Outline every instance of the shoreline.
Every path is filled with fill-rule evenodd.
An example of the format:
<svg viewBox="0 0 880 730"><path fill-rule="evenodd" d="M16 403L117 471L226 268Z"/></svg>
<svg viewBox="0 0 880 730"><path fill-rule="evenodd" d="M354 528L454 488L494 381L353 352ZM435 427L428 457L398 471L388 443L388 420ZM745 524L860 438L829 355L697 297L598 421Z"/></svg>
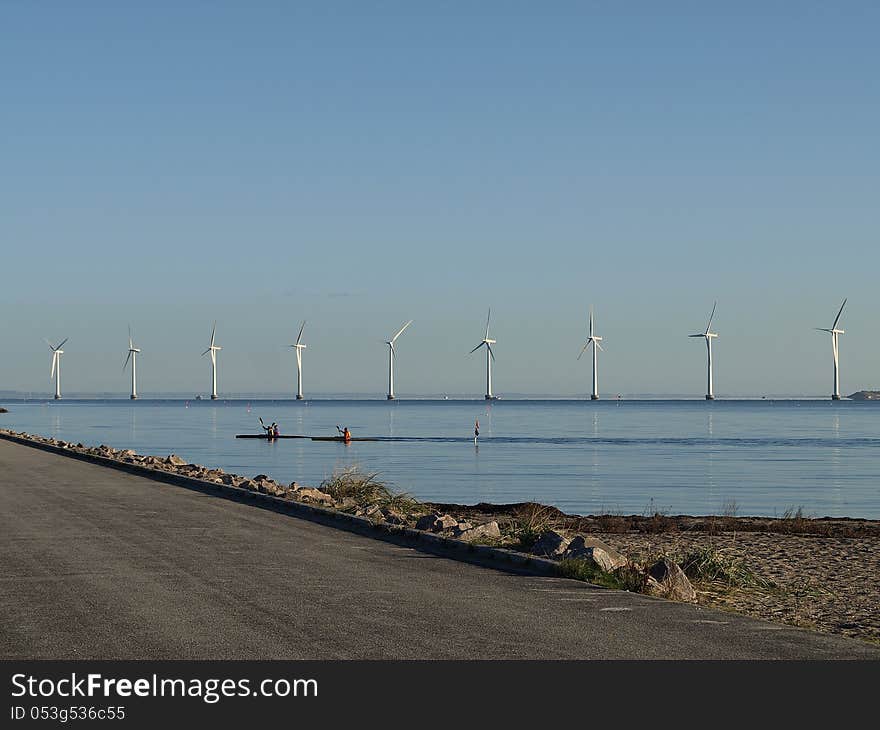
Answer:
<svg viewBox="0 0 880 730"><path fill-rule="evenodd" d="M545 571L575 571L570 575L599 584L687 600L703 605L824 632L880 643L880 589L877 585L880 521L855 518L810 518L798 512L775 518L728 515L568 515L553 507L532 503L462 505L447 503L417 502L406 495L389 493L381 483L373 483L369 497L358 500L342 477L315 487L279 484L264 474L251 478L187 463L172 454L166 457L146 456L105 446L92 447L1 429L2 434L73 456L99 457L125 465L255 492L294 504L305 504L377 527L409 533L447 548L455 542L468 551L497 556ZM687 568L694 564L694 556L710 559L717 575L699 571L684 578L688 590L674 596L669 585L652 586L650 572L663 557Z"/></svg>

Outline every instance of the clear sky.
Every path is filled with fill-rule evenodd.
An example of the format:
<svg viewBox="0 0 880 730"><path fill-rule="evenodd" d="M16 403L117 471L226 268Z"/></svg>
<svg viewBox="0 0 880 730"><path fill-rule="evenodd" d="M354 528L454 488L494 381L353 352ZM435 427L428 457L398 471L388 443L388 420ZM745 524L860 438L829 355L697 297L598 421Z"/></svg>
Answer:
<svg viewBox="0 0 880 730"><path fill-rule="evenodd" d="M880 384L878 209L880 102L880 4L873 2L314 2L5 2L0 3L0 389L49 390L49 353L42 339L70 338L63 360L65 391L124 391L128 323L140 348L140 391L208 392L211 365L201 356L216 318L222 392L292 390L296 363L289 345L306 318L305 391L383 393L387 385L387 339L407 318L416 320L398 342L398 393L483 393L485 358L467 353L482 337L487 307L493 306L497 392L582 394L590 390L589 358L577 362L591 302L607 352L599 354L602 393L704 393L705 345L685 335L702 330L716 298L716 394L830 394L831 338L810 328L829 326L846 295L841 352L843 393Z"/></svg>

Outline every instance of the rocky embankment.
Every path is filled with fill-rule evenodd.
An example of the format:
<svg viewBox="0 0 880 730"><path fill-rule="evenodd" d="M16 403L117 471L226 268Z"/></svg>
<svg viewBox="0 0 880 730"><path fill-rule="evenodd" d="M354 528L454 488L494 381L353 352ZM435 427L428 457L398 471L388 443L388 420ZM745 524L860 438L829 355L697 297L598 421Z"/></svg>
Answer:
<svg viewBox="0 0 880 730"><path fill-rule="evenodd" d="M408 528L448 540L554 561L559 574L609 587L697 603L780 622L880 642L880 585L876 579L880 572L880 520L809 518L799 510L778 518L722 516L616 515L569 516L552 507L535 503L462 505L421 503L405 494L393 493L380 481L355 469L337 472L317 486L279 483L263 473L251 478L188 462L173 454L161 458L102 445L94 447L0 429L5 433L60 449L247 490L358 517L389 530Z"/></svg>

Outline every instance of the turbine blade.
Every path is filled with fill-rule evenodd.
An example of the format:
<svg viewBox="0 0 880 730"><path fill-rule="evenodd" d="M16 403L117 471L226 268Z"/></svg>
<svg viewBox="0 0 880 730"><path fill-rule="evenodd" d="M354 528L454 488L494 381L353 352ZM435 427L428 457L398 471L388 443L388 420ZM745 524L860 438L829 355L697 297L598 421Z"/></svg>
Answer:
<svg viewBox="0 0 880 730"><path fill-rule="evenodd" d="M414 320L409 320L409 321L405 323L397 333L391 339L391 343L393 343L413 321Z"/></svg>
<svg viewBox="0 0 880 730"><path fill-rule="evenodd" d="M303 332L306 323L305 319L302 323L298 336L296 340L296 345L299 345L300 343Z"/></svg>
<svg viewBox="0 0 880 730"><path fill-rule="evenodd" d="M832 332L832 330L827 328L813 328L818 331L822 331L830 333Z"/></svg>
<svg viewBox="0 0 880 730"><path fill-rule="evenodd" d="M59 350L60 350L67 341L68 341L69 337L67 338L66 338L54 349Z"/></svg>
<svg viewBox="0 0 880 730"><path fill-rule="evenodd" d="M699 333L697 334L693 334L687 336L692 338L697 337L704 337L706 336L705 333Z"/></svg>
<svg viewBox="0 0 880 730"><path fill-rule="evenodd" d="M711 313L709 321L706 329L706 333L710 332L711 325L717 305L717 300L713 305L712 313Z"/></svg>
<svg viewBox="0 0 880 730"><path fill-rule="evenodd" d="M56 365L57 357L58 357L57 352L53 352L51 367L50 374L50 378L54 377Z"/></svg>
<svg viewBox="0 0 880 730"><path fill-rule="evenodd" d="M468 353L471 354L475 352L481 347L486 344L485 342L481 342L474 348Z"/></svg>
<svg viewBox="0 0 880 730"><path fill-rule="evenodd" d="M831 329L836 329L843 310L847 301L847 299L845 298Z"/></svg>
<svg viewBox="0 0 880 730"><path fill-rule="evenodd" d="M212 348L213 348L215 340L216 321L214 321L214 324L212 328L211 343L210 343Z"/></svg>
<svg viewBox="0 0 880 730"><path fill-rule="evenodd" d="M593 335L593 309L591 305L589 315L589 332L591 338Z"/></svg>
<svg viewBox="0 0 880 730"><path fill-rule="evenodd" d="M51 343L47 338L43 338L50 350L54 351L55 349L53 345Z"/></svg>
<svg viewBox="0 0 880 730"><path fill-rule="evenodd" d="M604 348L597 342L594 343L599 350L604 352Z"/></svg>
<svg viewBox="0 0 880 730"><path fill-rule="evenodd" d="M581 357L587 349L592 340L588 340L585 344L577 357L577 360L580 360Z"/></svg>
<svg viewBox="0 0 880 730"><path fill-rule="evenodd" d="M495 358L494 353L491 347L492 346L487 343L486 343L490 356L491 354L492 361L495 361Z"/></svg>
<svg viewBox="0 0 880 730"><path fill-rule="evenodd" d="M202 357L203 356L207 354L212 351L210 347L209 349L208 349L202 353Z"/></svg>
<svg viewBox="0 0 880 730"><path fill-rule="evenodd" d="M491 306L488 311L486 329L485 339L489 339L489 327L491 315Z"/></svg>
<svg viewBox="0 0 880 730"><path fill-rule="evenodd" d="M132 355L132 351L130 350L129 350L128 355L125 361L122 369L125 370Z"/></svg>

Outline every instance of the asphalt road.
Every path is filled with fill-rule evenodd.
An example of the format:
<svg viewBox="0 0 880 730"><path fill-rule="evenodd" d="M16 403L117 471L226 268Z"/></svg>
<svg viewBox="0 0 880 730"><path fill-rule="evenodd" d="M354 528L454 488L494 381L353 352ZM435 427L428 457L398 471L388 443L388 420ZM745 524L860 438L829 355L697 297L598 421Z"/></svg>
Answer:
<svg viewBox="0 0 880 730"><path fill-rule="evenodd" d="M707 609L598 588L571 580L518 575L441 558L278 513L0 440L0 659L297 659L688 658L711 659L880 658L879 648L850 638L822 635Z"/></svg>

